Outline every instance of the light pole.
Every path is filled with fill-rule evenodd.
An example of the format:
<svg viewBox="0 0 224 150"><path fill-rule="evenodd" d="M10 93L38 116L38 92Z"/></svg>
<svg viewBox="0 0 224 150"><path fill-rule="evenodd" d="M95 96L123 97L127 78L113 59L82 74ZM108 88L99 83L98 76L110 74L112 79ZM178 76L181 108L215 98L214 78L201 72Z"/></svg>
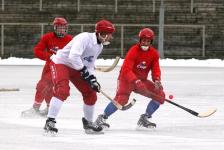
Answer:
<svg viewBox="0 0 224 150"><path fill-rule="evenodd" d="M161 60L162 59L164 58L164 46L163 48L164 42L164 3L163 1L165 0L161 0L160 8L159 21L159 35L158 48Z"/></svg>

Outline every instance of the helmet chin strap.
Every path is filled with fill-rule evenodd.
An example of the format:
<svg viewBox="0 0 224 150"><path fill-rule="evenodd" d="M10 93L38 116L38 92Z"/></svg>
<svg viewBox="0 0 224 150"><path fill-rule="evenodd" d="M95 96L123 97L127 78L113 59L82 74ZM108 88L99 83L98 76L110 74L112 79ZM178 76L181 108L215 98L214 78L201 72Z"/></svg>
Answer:
<svg viewBox="0 0 224 150"><path fill-rule="evenodd" d="M110 43L111 42L107 41L106 40L108 36L107 34L104 39L100 34L99 32L99 36L102 40L102 44L105 45L109 45Z"/></svg>

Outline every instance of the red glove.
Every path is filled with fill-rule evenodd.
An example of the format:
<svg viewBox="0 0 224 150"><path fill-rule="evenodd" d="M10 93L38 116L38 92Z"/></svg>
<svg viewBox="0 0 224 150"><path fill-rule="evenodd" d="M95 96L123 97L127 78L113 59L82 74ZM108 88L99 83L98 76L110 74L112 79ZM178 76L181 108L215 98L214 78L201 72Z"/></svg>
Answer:
<svg viewBox="0 0 224 150"><path fill-rule="evenodd" d="M147 91L147 89L144 83L139 79L135 81L135 83L136 89L144 91Z"/></svg>
<svg viewBox="0 0 224 150"><path fill-rule="evenodd" d="M163 90L163 87L160 81L159 80L155 80L154 82L155 90Z"/></svg>

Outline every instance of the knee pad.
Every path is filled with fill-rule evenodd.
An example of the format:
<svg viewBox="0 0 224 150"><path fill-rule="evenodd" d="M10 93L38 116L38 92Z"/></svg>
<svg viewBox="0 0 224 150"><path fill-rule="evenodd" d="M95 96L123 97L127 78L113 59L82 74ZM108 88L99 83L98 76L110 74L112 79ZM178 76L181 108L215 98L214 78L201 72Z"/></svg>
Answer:
<svg viewBox="0 0 224 150"><path fill-rule="evenodd" d="M44 98L47 105L48 104L49 104L51 99L53 95L53 91L51 90L52 91L48 91L48 92L45 96Z"/></svg>
<svg viewBox="0 0 224 150"><path fill-rule="evenodd" d="M128 103L129 97L130 96L124 95L116 95L115 100L116 101L123 106Z"/></svg>
<svg viewBox="0 0 224 150"><path fill-rule="evenodd" d="M53 95L63 101L65 101L66 100L69 95L70 97L70 87L68 86L60 86L62 87L55 88L53 91Z"/></svg>
<svg viewBox="0 0 224 150"><path fill-rule="evenodd" d="M40 91L46 87L44 86L47 86L46 82L42 80L40 80L37 84L36 86L36 90Z"/></svg>
<svg viewBox="0 0 224 150"><path fill-rule="evenodd" d="M42 90L43 94L45 90L47 92L50 91L53 86L51 82L43 80L41 80L37 83L36 88L36 90L41 92Z"/></svg>
<svg viewBox="0 0 224 150"><path fill-rule="evenodd" d="M162 91L158 91L154 93L157 93L155 94L159 96L152 96L152 100L153 99L157 101L161 104L163 104L165 101L165 93Z"/></svg>
<svg viewBox="0 0 224 150"><path fill-rule="evenodd" d="M97 96L95 91L91 91L91 92L83 94L83 99L85 104L88 105L94 105L95 104L97 100Z"/></svg>

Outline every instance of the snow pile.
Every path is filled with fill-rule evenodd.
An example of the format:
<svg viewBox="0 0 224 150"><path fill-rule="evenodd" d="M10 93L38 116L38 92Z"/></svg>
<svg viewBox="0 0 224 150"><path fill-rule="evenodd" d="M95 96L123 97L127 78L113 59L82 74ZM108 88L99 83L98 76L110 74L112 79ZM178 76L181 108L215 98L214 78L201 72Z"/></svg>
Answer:
<svg viewBox="0 0 224 150"><path fill-rule="evenodd" d="M176 59L178 60L170 59L161 59L160 61L160 65L163 66L185 66L194 67L192 66L199 67L224 67L224 60L218 59L209 59L205 60L191 59ZM36 58L32 59L11 57L7 59L0 59L0 65L44 65L45 62ZM99 59L96 61L96 65L99 66L109 66L113 64L114 60L115 59ZM121 66L123 62L123 60L121 59L118 64L118 66Z"/></svg>
<svg viewBox="0 0 224 150"><path fill-rule="evenodd" d="M163 59L161 60L160 61L160 65L163 66L184 66L195 67L193 66L198 67L224 67L224 60L218 59L209 59L205 60L191 59L179 59L175 60L171 59Z"/></svg>

